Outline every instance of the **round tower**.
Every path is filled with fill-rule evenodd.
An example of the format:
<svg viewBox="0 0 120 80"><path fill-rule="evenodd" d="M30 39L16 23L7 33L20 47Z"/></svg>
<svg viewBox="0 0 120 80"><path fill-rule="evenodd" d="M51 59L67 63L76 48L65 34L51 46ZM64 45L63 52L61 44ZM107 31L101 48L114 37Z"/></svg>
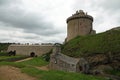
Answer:
<svg viewBox="0 0 120 80"><path fill-rule="evenodd" d="M82 36L95 33L96 32L92 29L93 17L89 15L88 14L83 12L83 10L78 10L80 11L76 11L76 13L71 16L67 19L67 41L68 41L76 37L76 36L80 36L78 35Z"/></svg>

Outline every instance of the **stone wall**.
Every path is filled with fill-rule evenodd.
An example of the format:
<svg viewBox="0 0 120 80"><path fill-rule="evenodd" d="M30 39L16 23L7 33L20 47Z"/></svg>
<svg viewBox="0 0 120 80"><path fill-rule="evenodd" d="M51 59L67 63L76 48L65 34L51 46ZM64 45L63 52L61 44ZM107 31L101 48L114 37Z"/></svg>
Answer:
<svg viewBox="0 0 120 80"><path fill-rule="evenodd" d="M43 54L44 54L50 51L53 47L53 45L11 45L9 46L7 51L9 52L10 51L14 51L15 50L17 55L30 55L31 52L34 52L36 54L34 55L41 56Z"/></svg>
<svg viewBox="0 0 120 80"><path fill-rule="evenodd" d="M79 60L79 59L72 58L60 53L56 55L51 54L53 55L51 55L50 64L49 65L50 69L59 70L73 72L77 72L77 68L76 68L78 64Z"/></svg>
<svg viewBox="0 0 120 80"><path fill-rule="evenodd" d="M88 73L89 69L89 66L87 61L83 58L76 58L70 57L61 53L60 46L56 45L55 45L53 49L53 52L50 57L50 61L49 68L55 70L59 70L71 72L81 72Z"/></svg>

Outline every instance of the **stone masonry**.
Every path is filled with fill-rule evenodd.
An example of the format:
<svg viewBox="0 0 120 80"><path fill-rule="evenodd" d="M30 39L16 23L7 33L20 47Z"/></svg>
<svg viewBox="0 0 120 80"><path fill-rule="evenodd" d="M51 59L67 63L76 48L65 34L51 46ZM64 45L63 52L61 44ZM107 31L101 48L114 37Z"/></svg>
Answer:
<svg viewBox="0 0 120 80"><path fill-rule="evenodd" d="M43 54L44 54L50 51L53 47L53 45L18 45L14 44L16 45L11 45L9 46L7 51L9 52L10 51L16 51L16 54L19 55L26 55L30 56L30 55L32 52L36 54L34 55L41 56Z"/></svg>
<svg viewBox="0 0 120 80"><path fill-rule="evenodd" d="M59 45L55 45L53 49L53 52L50 57L50 61L49 68L55 70L59 70L71 72L79 72L88 73L89 69L89 65L87 61L83 58L73 58L68 56L61 53L61 50Z"/></svg>
<svg viewBox="0 0 120 80"><path fill-rule="evenodd" d="M89 15L81 10L77 11L76 12L76 13L71 16L67 19L67 37L66 41L68 41L76 37L77 36L82 36L90 34L95 34L95 30L94 32L92 24L93 22L93 17Z"/></svg>

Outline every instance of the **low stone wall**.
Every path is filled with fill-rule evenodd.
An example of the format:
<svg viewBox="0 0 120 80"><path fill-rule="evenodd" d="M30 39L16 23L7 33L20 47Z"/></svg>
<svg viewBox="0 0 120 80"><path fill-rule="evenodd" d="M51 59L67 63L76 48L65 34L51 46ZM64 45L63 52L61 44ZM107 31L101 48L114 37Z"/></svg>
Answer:
<svg viewBox="0 0 120 80"><path fill-rule="evenodd" d="M11 45L9 46L7 51L9 52L10 51L14 51L15 50L17 55L30 55L32 51L33 53L34 51L35 55L40 56L50 51L53 47L53 45Z"/></svg>

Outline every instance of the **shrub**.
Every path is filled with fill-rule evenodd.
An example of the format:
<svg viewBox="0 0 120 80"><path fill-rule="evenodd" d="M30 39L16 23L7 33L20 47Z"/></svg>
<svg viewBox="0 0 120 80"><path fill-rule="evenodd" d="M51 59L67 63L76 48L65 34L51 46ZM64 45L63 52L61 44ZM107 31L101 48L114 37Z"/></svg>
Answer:
<svg viewBox="0 0 120 80"><path fill-rule="evenodd" d="M42 56L44 59L44 60L48 62L50 59L50 54L52 54L52 49L47 53L42 55Z"/></svg>

